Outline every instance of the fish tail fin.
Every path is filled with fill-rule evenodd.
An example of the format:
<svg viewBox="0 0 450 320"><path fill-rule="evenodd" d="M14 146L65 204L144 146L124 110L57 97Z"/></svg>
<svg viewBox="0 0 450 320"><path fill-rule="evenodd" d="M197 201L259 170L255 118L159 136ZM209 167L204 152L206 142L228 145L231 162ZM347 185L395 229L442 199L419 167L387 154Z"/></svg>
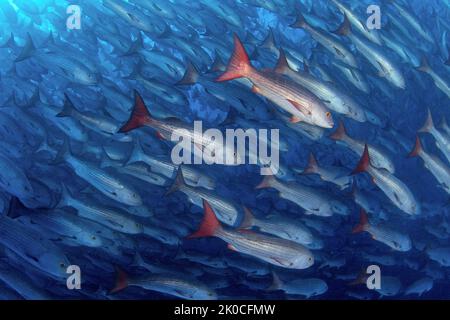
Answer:
<svg viewBox="0 0 450 320"><path fill-rule="evenodd" d="M342 23L337 30L334 31L334 33L338 35L345 36L351 33L351 27L350 22L346 14L344 12L344 19Z"/></svg>
<svg viewBox="0 0 450 320"><path fill-rule="evenodd" d="M347 138L347 133L343 122L342 119L339 123L338 127L334 133L329 136L330 139L337 140L343 140L346 136Z"/></svg>
<svg viewBox="0 0 450 320"><path fill-rule="evenodd" d="M434 124L432 117L432 115L430 109L428 109L427 118L424 124L419 130L418 132L425 133L427 133L435 129Z"/></svg>
<svg viewBox="0 0 450 320"><path fill-rule="evenodd" d="M199 77L199 73L197 69L191 61L187 62L186 70L182 79L177 82L176 85L192 85L196 83L197 83Z"/></svg>
<svg viewBox="0 0 450 320"><path fill-rule="evenodd" d="M312 152L311 154L310 152L308 165L306 168L303 172L303 174L310 174L317 173L319 168L317 161Z"/></svg>
<svg viewBox="0 0 450 320"><path fill-rule="evenodd" d="M350 286L360 285L361 284L365 284L367 280L367 275L365 270L361 270L357 277L352 281L349 283L347 284Z"/></svg>
<svg viewBox="0 0 450 320"><path fill-rule="evenodd" d="M25 107L30 107L34 106L38 103L41 102L40 91L39 87L36 87L36 88L33 94L28 101L26 105L23 106Z"/></svg>
<svg viewBox="0 0 450 320"><path fill-rule="evenodd" d="M369 155L368 148L367 144L365 144L364 151L358 164L352 172L351 174L353 175L359 173L367 171L367 170L370 165L370 160Z"/></svg>
<svg viewBox="0 0 450 320"><path fill-rule="evenodd" d="M133 68L133 69L129 75L125 77L123 77L123 79L130 80L134 80L139 79L143 76L141 76L142 66L142 59L140 58L137 62Z"/></svg>
<svg viewBox="0 0 450 320"><path fill-rule="evenodd" d="M256 186L255 189L261 189L268 188L272 187L273 183L276 182L276 178L272 175L266 175L261 182L261 183Z"/></svg>
<svg viewBox="0 0 450 320"><path fill-rule="evenodd" d="M215 54L215 58L211 66L208 71L209 72L223 72L226 70L226 66L223 61L218 51L216 49Z"/></svg>
<svg viewBox="0 0 450 320"><path fill-rule="evenodd" d="M115 268L116 270L116 278L115 287L111 289L109 293L111 294L115 293L124 289L128 286L128 276L123 270L116 266Z"/></svg>
<svg viewBox="0 0 450 320"><path fill-rule="evenodd" d="M369 224L369 222L367 214L364 209L361 209L360 214L360 220L358 224L353 228L352 233L359 233L365 231L367 227Z"/></svg>
<svg viewBox="0 0 450 320"><path fill-rule="evenodd" d="M70 142L67 137L65 137L63 143L53 161L53 164L57 164L62 163L67 155L71 155L72 153L71 149Z"/></svg>
<svg viewBox="0 0 450 320"><path fill-rule="evenodd" d="M231 58L225 72L215 80L218 82L226 81L248 76L251 72L253 68L250 61L247 53L241 41L238 36L234 33L234 44L235 48Z"/></svg>
<svg viewBox="0 0 450 320"><path fill-rule="evenodd" d="M415 157L419 155L423 150L423 148L419 137L417 134L416 138L415 145L412 151L410 152L409 157Z"/></svg>
<svg viewBox="0 0 450 320"><path fill-rule="evenodd" d="M121 56L129 56L138 53L143 47L143 41L140 31L137 36L136 40L133 41L126 53L125 53Z"/></svg>
<svg viewBox="0 0 450 320"><path fill-rule="evenodd" d="M269 291L276 291L281 289L283 284L281 280L277 274L273 271L271 272L272 276L272 282L270 286L265 290Z"/></svg>
<svg viewBox="0 0 450 320"><path fill-rule="evenodd" d="M204 217L202 222L198 230L189 236L188 237L189 239L194 238L206 237L213 236L215 235L216 231L221 229L221 226L213 210L210 205L207 201L203 199Z"/></svg>
<svg viewBox="0 0 450 320"><path fill-rule="evenodd" d="M265 48L271 50L275 49L276 47L274 36L272 28L269 27L269 31L267 36L264 40L260 46L260 47Z"/></svg>
<svg viewBox="0 0 450 320"><path fill-rule="evenodd" d="M22 213L21 215L22 210L27 209L25 205L20 201L20 199L15 196L13 196L10 201L8 209L6 216L12 219L14 219L22 215Z"/></svg>
<svg viewBox="0 0 450 320"><path fill-rule="evenodd" d="M186 184L185 181L182 171L182 169L180 166L177 171L176 177L173 184L171 186L168 190L165 195L169 195L177 191L183 186Z"/></svg>
<svg viewBox="0 0 450 320"><path fill-rule="evenodd" d="M65 92L64 94L65 99L63 107L63 109L55 116L60 117L70 117L76 109L73 104L71 100L67 94Z"/></svg>
<svg viewBox="0 0 450 320"><path fill-rule="evenodd" d="M130 117L126 123L119 129L118 133L125 133L145 125L151 122L152 118L150 113L143 100L139 93L135 89L134 93L135 97L135 103Z"/></svg>
<svg viewBox="0 0 450 320"><path fill-rule="evenodd" d="M431 69L430 68L427 58L424 56L422 56L420 66L416 69L423 72L427 72Z"/></svg>
<svg viewBox="0 0 450 320"><path fill-rule="evenodd" d="M290 25L290 27L295 28L303 28L308 25L303 15L299 12L298 12L296 16L296 21Z"/></svg>
<svg viewBox="0 0 450 320"><path fill-rule="evenodd" d="M253 225L254 216L253 215L249 208L245 207L243 207L244 215L243 219L239 227L239 229L247 229L252 227Z"/></svg>
<svg viewBox="0 0 450 320"><path fill-rule="evenodd" d="M58 208L69 206L72 198L72 195L70 191L66 186L64 183L61 186L61 193L59 201L57 205Z"/></svg>
<svg viewBox="0 0 450 320"><path fill-rule="evenodd" d="M137 251L134 256L133 259L132 263L130 264L133 266L140 267L138 266L143 266L145 262L144 261L140 253Z"/></svg>
<svg viewBox="0 0 450 320"><path fill-rule="evenodd" d="M287 58L285 52L281 47L279 50L279 56L276 67L275 68L275 72L280 73L282 74L291 69L287 60Z"/></svg>
<svg viewBox="0 0 450 320"><path fill-rule="evenodd" d="M139 139L137 138L136 137L133 147L133 149L129 158L127 161L127 165L133 163L139 162L142 161L143 157L142 158L143 152L142 147Z"/></svg>
<svg viewBox="0 0 450 320"><path fill-rule="evenodd" d="M28 32L27 35L27 39L25 44L22 49L22 50L18 56L15 60L15 62L19 62L25 60L29 58L35 53L36 49L30 34Z"/></svg>

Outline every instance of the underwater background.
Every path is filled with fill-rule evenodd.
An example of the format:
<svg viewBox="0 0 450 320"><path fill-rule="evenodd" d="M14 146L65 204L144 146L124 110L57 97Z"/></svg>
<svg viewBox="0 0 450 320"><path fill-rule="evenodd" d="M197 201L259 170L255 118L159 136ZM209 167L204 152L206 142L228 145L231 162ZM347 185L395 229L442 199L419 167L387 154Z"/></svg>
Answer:
<svg viewBox="0 0 450 320"><path fill-rule="evenodd" d="M0 299L448 299L450 256L449 196L450 190L450 129L447 125L450 91L449 63L450 2L445 0L402 1L296 0L198 0L122 0L62 1L0 0ZM174 145L160 128L189 127L198 119L208 128L279 129L280 169L274 177L260 176L260 165L182 165L182 172L170 159ZM212 232L196 240L188 237L201 227L206 200L228 235ZM366 285L368 265L379 266L382 287L370 290ZM70 289L68 277L80 270L81 288ZM224 81L218 77L237 67L247 70ZM241 42L252 66L249 73L244 54L235 54ZM380 25L372 31L367 27L379 12ZM328 127L314 118L315 114L333 121ZM315 260L312 265L295 264L305 257ZM289 67L274 69L285 56ZM371 163L362 155L366 144ZM150 115L141 113L144 102Z"/></svg>

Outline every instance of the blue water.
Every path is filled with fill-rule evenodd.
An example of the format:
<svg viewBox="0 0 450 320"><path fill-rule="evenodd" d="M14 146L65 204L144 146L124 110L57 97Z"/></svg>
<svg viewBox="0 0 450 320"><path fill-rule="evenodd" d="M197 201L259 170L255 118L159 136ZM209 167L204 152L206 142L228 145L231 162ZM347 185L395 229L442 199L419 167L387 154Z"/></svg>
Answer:
<svg viewBox="0 0 450 320"><path fill-rule="evenodd" d="M164 293L155 284L129 280L128 287L112 295L107 292L114 287L117 266L133 279L163 274L214 290L219 299L304 299L305 295L289 294L285 288L269 292L273 271L288 285L299 279L319 279L327 285L324 291L307 299L448 299L450 255L448 216L448 193L420 158L408 158L418 134L426 153L438 158L444 170L450 170L445 145L450 136L441 125L442 119L448 119L450 71L448 45L450 3L443 0L396 2L418 25L411 24L397 8L385 1L342 1L365 26L367 5L376 4L381 10L381 29L376 31L384 39L378 47L405 80L405 89L395 87L386 75L382 76L348 37L331 35L343 21L343 13L330 1L270 1L263 7L256 1L234 1L194 3L180 0L152 1L154 7L140 8L141 1L70 1L81 9L80 29L69 30L66 25L68 1L55 0L39 1L5 0L0 3L0 111L0 181L1 229L12 225L23 232L6 235L0 229L0 299L174 299L177 295ZM257 257L232 250L220 238L186 239L198 228L203 216L203 208L192 203L182 191L164 195L175 180L150 166L146 167L162 184L145 182L123 171L134 148L139 142L147 155L169 159L174 143L156 137L154 128L138 128L124 135L116 132L128 120L134 101L134 89L141 94L153 117L175 117L189 125L195 120L202 120L205 126L219 129L232 128L280 129L280 138L287 148L279 153L284 174L277 177L282 183L306 185L342 203L349 214L326 216L307 215L300 205L282 198L273 188L254 190L262 179L258 165L195 165L194 169L216 181L213 192L238 208L237 222L229 229L236 229L243 218L242 206L248 207L263 221L272 214L302 224L314 235L314 242L308 245L316 263L309 268L298 270L271 265ZM233 32L240 36L257 70L275 67L279 47L284 48L300 69L309 64L313 76L323 83L328 82L373 116L365 122L358 122L332 110L334 129L320 129L320 137L313 139L289 128L280 115L281 108L237 82L213 82L218 75L208 71L219 54L226 65L233 51ZM353 227L358 224L360 208L354 201L351 184L342 189L313 175L298 174L307 166L309 154L313 152L321 167L338 166L350 174L362 156L329 138L341 119L351 138L382 148L395 167L395 175L410 191L421 210L419 215L408 214L393 203L366 172L354 175L354 187L368 193L373 210L368 213L371 224L387 227L410 239L410 249L404 252L393 249L366 233L352 234ZM367 92L359 91L335 64L337 56L320 44L307 29L290 27L296 19L296 12L301 12L314 30L319 29L349 50L356 59L357 67L340 66L351 73L360 72L368 86ZM135 190L143 201L137 207L101 192L96 184L86 179L79 163L89 164L88 170L105 172ZM62 205L61 198L64 189L83 203L116 210L147 231L128 232L100 215L74 205ZM387 296L362 284L348 285L370 265L380 265L382 290L395 278L394 292ZM49 225L47 216L60 221L67 216L83 230L97 229L95 236L103 241L102 246L86 245L75 231ZM115 125L112 133L74 115L56 117L65 102L66 93L78 111L89 117L107 119ZM67 275L54 276L46 267L64 270L69 264L51 259L63 257L81 269L81 289L67 289ZM192 62L201 74L197 84L178 86L188 62ZM418 133L427 118L428 109L445 144L438 144L431 133ZM78 162L74 165L67 157L54 160L64 144L69 144ZM428 283L422 295L412 294L410 285L421 279ZM123 5L131 11L127 16L106 7L112 3ZM261 45L271 29L276 47L268 48ZM94 84L79 80L83 71L96 77ZM31 37L35 49L19 60ZM425 72L418 70L425 57L432 71ZM133 262L140 255L150 270ZM363 34L353 30L359 39L374 46ZM384 264L374 261L368 255L390 260ZM440 247L445 252L437 257L431 253ZM256 110L235 110L251 104ZM139 50L129 51L141 38ZM397 45L398 52L388 45L386 39ZM330 80L321 75L320 68L325 70ZM131 77L136 69L142 78ZM76 137L79 129L86 138ZM16 244L26 238L23 247ZM202 264L195 259L202 254ZM22 190L24 184L32 189Z"/></svg>

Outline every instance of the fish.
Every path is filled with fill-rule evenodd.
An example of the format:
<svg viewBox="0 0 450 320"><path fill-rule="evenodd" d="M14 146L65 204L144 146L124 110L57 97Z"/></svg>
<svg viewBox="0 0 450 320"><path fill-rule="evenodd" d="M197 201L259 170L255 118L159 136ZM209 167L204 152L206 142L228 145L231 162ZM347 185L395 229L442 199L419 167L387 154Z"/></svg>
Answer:
<svg viewBox="0 0 450 320"><path fill-rule="evenodd" d="M432 260L437 262L440 266L446 267L450 266L450 248L446 247L437 247L433 248L430 248L426 249L426 253L428 257Z"/></svg>
<svg viewBox="0 0 450 320"><path fill-rule="evenodd" d="M358 164L352 173L355 174L363 172L367 172L371 175L373 183L377 185L390 200L394 204L402 211L410 215L419 215L421 212L421 207L419 201L418 203L410 189L400 180L387 170L383 168L380 169L372 166L369 154L369 150L367 144L364 146L364 151Z"/></svg>
<svg viewBox="0 0 450 320"><path fill-rule="evenodd" d="M62 147L59 151L54 162L59 162L64 161L71 166L74 171L79 177L83 179L106 196L121 203L122 203L132 206L138 206L142 205L142 200L138 192L124 182L105 171L100 169L94 165L84 161L74 156L71 151L70 142L66 139Z"/></svg>
<svg viewBox="0 0 450 320"><path fill-rule="evenodd" d="M337 143L344 145L351 149L355 153L359 155L363 152L364 148L364 142L354 139L348 135L345 127L344 122L340 121L338 127L335 132L328 137L331 139L337 141ZM387 170L391 173L395 173L395 167L393 162L388 155L387 152L376 146L371 145L369 146L371 151L370 156L370 160L374 167L378 168L382 168Z"/></svg>
<svg viewBox="0 0 450 320"><path fill-rule="evenodd" d="M446 96L450 98L450 87L445 79L433 70L430 66L426 57L424 55L421 60L420 66L416 69L427 74L431 77L436 87L440 89Z"/></svg>
<svg viewBox="0 0 450 320"><path fill-rule="evenodd" d="M433 155L426 153L423 148L419 138L417 135L415 145L413 149L408 156L413 157L419 156L424 162L425 167L430 171L442 187L447 193L450 193L450 168L442 161L437 157Z"/></svg>
<svg viewBox="0 0 450 320"><path fill-rule="evenodd" d="M329 109L347 116L357 121L362 122L366 122L366 115L364 110L350 97L340 91L331 84L325 82L321 82L305 72L296 72L290 67L283 50L280 50L279 59L275 70L280 73L289 77L313 93L321 100L322 100Z"/></svg>
<svg viewBox="0 0 450 320"><path fill-rule="evenodd" d="M416 294L418 294L418 296L422 296L425 293L429 291L433 288L433 283L434 285L433 279L432 279L428 277L424 277L415 281L405 289L405 295Z"/></svg>
<svg viewBox="0 0 450 320"><path fill-rule="evenodd" d="M299 279L294 280L289 282L282 282L275 272L272 272L273 279L273 283L267 290L283 290L286 294L291 295L298 295L302 296L306 299L309 299L314 296L318 296L323 294L328 291L328 287L325 281L317 278Z"/></svg>
<svg viewBox="0 0 450 320"><path fill-rule="evenodd" d="M352 25L356 30L363 35L369 40L377 44L378 45L382 45L383 43L382 38L379 33L375 30L368 30L367 26L361 22L361 21L351 9L346 6L341 2L337 0L332 0L332 1L338 8L341 12L347 16Z"/></svg>
<svg viewBox="0 0 450 320"><path fill-rule="evenodd" d="M135 90L135 104L131 114L128 120L119 130L120 133L125 133L144 126L149 126L157 131L157 136L168 141L172 141L173 134L181 136L185 139L189 139L201 150L208 147L215 149L219 148L223 150L224 155L233 155L231 156L226 156L226 163L231 165L242 162L241 156L234 151L234 146L232 147L228 144L218 144L214 147L211 146L212 141L203 135L203 132L200 133L190 126L175 118L160 120L152 117L139 93Z"/></svg>
<svg viewBox="0 0 450 320"><path fill-rule="evenodd" d="M446 159L449 164L450 162L450 139L444 134L437 130L434 124L431 112L428 108L427 116L426 120L424 124L418 131L420 133L428 133L432 135L435 140L435 143L439 150L442 152Z"/></svg>
<svg viewBox="0 0 450 320"><path fill-rule="evenodd" d="M335 59L351 67L358 68L358 64L354 56L338 39L327 33L323 30L310 26L302 14L298 12L296 20L291 26L293 28L302 28L309 32L314 39L333 55Z"/></svg>
<svg viewBox="0 0 450 320"><path fill-rule="evenodd" d="M195 300L213 300L217 299L217 294L205 285L193 280L185 279L185 277L177 277L173 275L163 275L165 274L150 275L137 279L128 277L126 273L118 268L116 268L117 272L117 278L115 287L109 291L111 293L115 293L124 289L130 286L137 286L147 290L150 290L159 292L184 299Z"/></svg>
<svg viewBox="0 0 450 320"><path fill-rule="evenodd" d="M319 99L309 92L303 89L287 78L272 71L258 71L252 66L244 47L236 34L234 36L234 43L235 47L233 55L230 60L226 71L215 80L219 82L227 81L243 77L249 79L253 83L252 91L266 97L273 102L292 115L291 122L298 122L302 120L325 128L329 128L333 127L333 120L331 114Z"/></svg>
<svg viewBox="0 0 450 320"><path fill-rule="evenodd" d="M397 11L405 20L412 28L416 34L420 35L422 38L431 43L435 43L432 37L429 32L425 31L424 27L418 22L419 19L414 15L412 11L405 8L398 3L398 1L392 0L394 1L390 1L390 4L395 7Z"/></svg>
<svg viewBox="0 0 450 320"><path fill-rule="evenodd" d="M368 219L367 213L361 208L360 216L360 220L358 225L353 228L352 233L368 232L374 240L381 242L393 249L398 251L405 252L411 250L412 246L412 242L408 235L400 233L396 231L383 226L377 225L371 225Z"/></svg>
<svg viewBox="0 0 450 320"><path fill-rule="evenodd" d="M52 300L51 295L40 288L34 285L27 276L17 270L8 267L2 266L0 274L0 280L5 283L22 297L29 300Z"/></svg>
<svg viewBox="0 0 450 320"><path fill-rule="evenodd" d="M76 109L69 97L65 94L65 102L63 108L56 116L59 117L72 117L77 120L88 128L112 138L119 139L119 135L115 135L117 134L120 127L119 124L112 120L102 116L83 113ZM122 138L121 136L121 141L131 141L131 136L125 136Z"/></svg>
<svg viewBox="0 0 450 320"><path fill-rule="evenodd" d="M47 240L43 239L40 233L29 228L26 228L18 222L6 216L0 217L0 228L2 236L0 239L0 244L11 250L20 257L27 263L35 267L43 273L48 275L53 278L58 279L64 279L66 276L66 268L71 265L68 259L61 249L52 242Z"/></svg>
<svg viewBox="0 0 450 320"><path fill-rule="evenodd" d="M342 215L349 215L348 207L343 203L337 199L335 199L324 193L314 188L294 183L284 183L279 181L273 176L268 176L264 177L260 184L256 186L256 189L271 188L278 190L280 197L293 202L305 210L305 214L325 217L329 217L336 213Z"/></svg>
<svg viewBox="0 0 450 320"><path fill-rule="evenodd" d="M344 14L344 21L335 33L339 35L346 36L350 39L355 46L366 58L378 72L379 76L384 78L394 86L400 89L406 89L406 84L402 72L398 66L385 54L383 48L373 43L366 42L365 40L360 38L356 34L352 33L351 27L347 15Z"/></svg>
<svg viewBox="0 0 450 320"><path fill-rule="evenodd" d="M183 169L179 168L173 183L166 192L166 196L178 191L180 191L186 194L191 202L200 207L205 199L213 207L220 221L228 225L233 226L239 224L241 217L239 208L236 203L219 195L217 193L201 187L193 187L187 184L184 178Z"/></svg>
<svg viewBox="0 0 450 320"><path fill-rule="evenodd" d="M298 170L303 174L318 174L322 180L333 183L340 187L341 190L345 189L352 185L352 179L350 175L349 176L350 171L345 169L345 168L333 166L323 167L319 166L318 162L311 152L309 156L309 161L307 167L303 170Z"/></svg>
<svg viewBox="0 0 450 320"><path fill-rule="evenodd" d="M60 207L69 206L75 208L80 216L94 221L104 225L114 230L130 234L141 234L144 230L143 224L137 221L130 215L116 208L103 207L91 201L77 199L71 195L70 191L63 185L62 190L61 198L58 206Z"/></svg>
<svg viewBox="0 0 450 320"><path fill-rule="evenodd" d="M281 238L299 243L305 245L309 245L314 241L312 233L301 223L282 216L272 215L264 219L256 218L248 208L244 207L244 218L238 229L248 229L254 227L256 227L259 231L274 235Z"/></svg>
<svg viewBox="0 0 450 320"><path fill-rule="evenodd" d="M214 236L226 241L232 250L244 253L258 258L271 264L285 268L294 269L306 269L310 267L314 264L314 257L308 249L297 243L283 239L266 236L258 233L229 230L223 228L218 221L212 208L206 200L203 200L204 214L204 218L198 230L189 236L189 238L197 238Z"/></svg>
<svg viewBox="0 0 450 320"><path fill-rule="evenodd" d="M127 3L121 1L111 0L104 0L102 3L104 6L112 11L132 26L138 29L153 35L155 34L157 35L162 33L164 29L164 25L163 20L154 16L151 18L147 16L137 7Z"/></svg>

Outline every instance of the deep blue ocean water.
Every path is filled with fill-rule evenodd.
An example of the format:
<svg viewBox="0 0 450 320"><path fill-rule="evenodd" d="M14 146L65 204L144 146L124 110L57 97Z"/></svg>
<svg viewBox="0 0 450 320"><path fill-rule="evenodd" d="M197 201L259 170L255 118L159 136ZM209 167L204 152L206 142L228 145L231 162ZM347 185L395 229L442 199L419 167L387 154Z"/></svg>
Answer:
<svg viewBox="0 0 450 320"><path fill-rule="evenodd" d="M181 295L180 288L170 295L152 282L129 281L129 286L117 293L107 294L116 281L117 266L133 280L163 274L214 290L219 299L302 299L306 296L289 294L286 289L269 291L274 271L287 286L299 279L319 279L326 283L325 291L313 296L314 288L300 288L311 293L310 299L418 299L418 294L407 294L415 280L425 280L421 299L448 299L450 255L448 215L448 176L450 135L441 124L448 116L450 86L448 41L450 4L447 0L395 1L396 7L386 1L341 1L364 26L369 4L380 6L381 28L372 32L382 36L377 46L353 27L353 34L370 48L376 48L405 81L404 89L396 87L390 80L392 69L381 75L377 68L386 68L370 59L350 37L334 35L344 16L333 1L184 1L180 0L124 1L5 1L0 1L0 136L0 194L1 214L0 233L0 299L45 298L72 299L171 299ZM305 185L343 204L349 214L326 216L308 215L299 204L282 198L274 188L254 190L262 179L258 165L194 165L194 169L216 182L212 193L238 209L236 224L226 227L236 229L243 219L243 205L263 221L272 214L306 226L315 239L308 245L315 261L310 268L296 270L268 264L259 258L227 248L226 242L216 237L186 239L201 223L204 208L192 203L183 192L166 193L174 181L155 166L145 164L145 174L162 183L149 183L129 173L130 155L139 143L145 154L168 160L174 144L155 135L155 128L138 128L124 135L116 132L129 118L134 102L134 90L140 93L153 117L160 118L176 117L187 125L201 119L207 128L280 128L280 138L287 150L279 151L283 172L277 178L283 183ZM317 139L294 130L280 115L280 106L238 82L213 82L217 75L210 68L219 56L226 66L233 51L233 32L241 39L255 69L275 68L280 47L285 49L292 64L298 65L301 73L308 64L312 76L351 98L371 117L362 123L332 109L334 128L318 128ZM349 175L362 156L329 138L342 120L350 137L383 149L395 168L394 176L410 191L421 210L419 215L408 214L389 199L369 173L356 174L346 189L322 180L316 175L301 175L312 152L321 167L342 167ZM352 195L352 188L368 193L370 222L410 238L410 249L402 253L371 237L368 233L352 234L353 227L358 224L360 208ZM390 297L362 285L349 285L368 265L380 265L383 287L395 280ZM441 162L440 182L418 157L408 158L418 134L425 151ZM340 50L321 44L309 29L318 30L343 46L357 59L354 68L339 62ZM143 201L137 205L118 199L123 189L109 180L89 180L90 172L98 171L135 190ZM64 271L70 264L81 268L81 289L68 290ZM178 84L189 62L201 73L197 83L182 86ZM436 128L433 134L420 131L430 111ZM65 24L75 13L66 11L70 4L82 10L78 20L71 20L73 31ZM77 110L58 117L66 101L65 93ZM292 28L300 12L308 21L308 28ZM74 160L56 154L69 144ZM345 74L367 85L367 93L357 88ZM80 201L76 204L62 203L63 192ZM101 214L107 208L122 213L112 218ZM75 223L64 229L61 222L65 217ZM135 266L139 255L148 265ZM115 189L107 195L100 189L105 186ZM275 44L264 41L272 31ZM92 236L102 240L102 245L95 245ZM396 194L398 204L407 200Z"/></svg>

